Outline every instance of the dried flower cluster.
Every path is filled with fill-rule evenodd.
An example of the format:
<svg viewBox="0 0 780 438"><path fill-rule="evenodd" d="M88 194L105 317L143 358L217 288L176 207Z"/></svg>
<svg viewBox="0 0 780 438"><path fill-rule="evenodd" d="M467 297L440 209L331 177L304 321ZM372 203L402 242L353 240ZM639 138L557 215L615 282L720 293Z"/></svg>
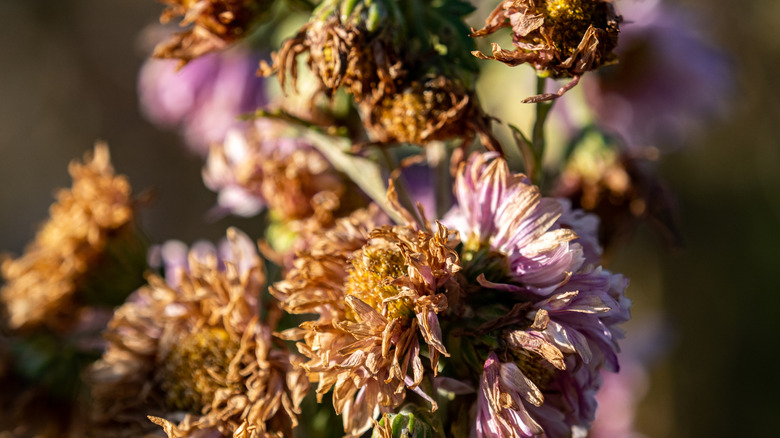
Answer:
<svg viewBox="0 0 780 438"><path fill-rule="evenodd" d="M64 399L61 417L37 427L15 410L0 417L0 426L51 436L285 437L298 436L396 437L561 438L586 436L595 415L602 373L617 371L621 325L629 319L628 279L605 268L604 250L614 244L608 233L621 229L613 219L651 205L640 176L597 126L577 126L559 135L571 144L560 157L546 157L545 121L554 100L576 84L582 74L613 62L620 18L607 0L512 0L499 2L482 29L469 32L463 18L475 8L462 0L324 0L318 4L273 5L267 0L169 0L162 21L180 16L188 29L159 46L154 55L188 61L234 44L237 49L213 54L161 75L147 66L139 84L146 114L158 123L179 126L204 159L203 180L218 198L209 218L245 217L253 237L228 227L227 240L219 245L170 241L146 251L135 221L135 204L126 179L114 175L105 146L70 167L74 188L61 191L46 223L21 259L3 261L4 284L0 297L9 318L0 331L0 381L16 382L0 400L3 408L41 393L41 400ZM475 92L480 66L476 58L494 59L510 65L528 63L536 70L538 95L525 100L536 104L530 135L513 126L515 145L497 142ZM511 27L515 50L494 46L492 55L472 54L476 39ZM260 75L277 74L282 93L263 89L274 84L247 75L249 66L274 49L273 66L261 61ZM558 93L544 93L546 78L572 78ZM299 29L276 48L280 31ZM567 199L548 197L547 186Z"/></svg>
<svg viewBox="0 0 780 438"><path fill-rule="evenodd" d="M602 366L616 369L617 340L622 334L615 326L628 318L624 280L598 267L600 248L588 248L594 259L586 258L575 231L560 224L584 224L592 232L592 222L582 220L581 213L559 222L564 207L557 200L541 197L536 187L527 183L524 176L510 174L505 161L489 153L473 156L458 172L455 189L459 204L445 219L461 232L455 235L440 223L421 229L411 225L380 226L374 213L365 211L338 221L335 227L322 233L310 250L299 254L286 278L271 290L289 313L315 313L319 317L285 333L287 338L301 340L297 348L310 359L303 365L311 380L318 382L319 397L332 390L335 411L343 417L345 431L355 437L366 431L380 412L387 413L407 400L406 389L411 389L436 410L435 394L424 391L424 379L435 382L440 371L453 372L448 344L454 337L470 339L475 357L485 361L481 379L470 384L480 387L476 402L477 416L474 424L476 436L535 436L543 433L560 437L578 428L586 429L596 408L593 396L598 388L598 374ZM430 368L420 359L421 347L426 347Z"/></svg>
<svg viewBox="0 0 780 438"><path fill-rule="evenodd" d="M84 163L72 162L69 167L73 182L72 189L61 189L57 194L57 202L51 206L49 219L42 227L21 258L3 261L2 272L6 283L0 292L0 297L8 312L8 326L14 329L29 329L44 325L58 329L66 329L77 321L80 308L89 300L99 302L111 301L111 296L89 296L94 293L127 294L137 285L130 284L130 289L124 289L126 280L132 283L141 275L139 271L132 272L133 265L125 265L117 269L118 257L126 261L135 257L143 260L145 248L138 236L134 226L135 202L132 197L130 185L125 177L115 175L110 160L108 148L103 144L98 144L92 153L85 156ZM126 279L110 278L117 291L95 291L95 282L105 280L105 270L120 269L111 273L121 275Z"/></svg>
<svg viewBox="0 0 780 438"><path fill-rule="evenodd" d="M288 75L296 82L298 74L297 56L308 52L307 64L313 74L321 83L321 89L331 96L342 87L351 95L359 106L363 121L373 141L384 143L403 143L426 144L432 141L466 137L470 141L477 133L489 148L495 146L488 127L490 119L484 115L472 91L466 88L458 75L443 74L440 68L426 65L428 61L414 60L398 52L398 46L411 43L392 26L402 24L405 19L390 1L364 2L350 2L328 1L321 5L310 22L303 26L297 35L287 40L274 58L274 66L261 65L260 72L266 76L276 72L283 89ZM378 16L388 17L387 21L377 21ZM435 52L434 46L427 49Z"/></svg>

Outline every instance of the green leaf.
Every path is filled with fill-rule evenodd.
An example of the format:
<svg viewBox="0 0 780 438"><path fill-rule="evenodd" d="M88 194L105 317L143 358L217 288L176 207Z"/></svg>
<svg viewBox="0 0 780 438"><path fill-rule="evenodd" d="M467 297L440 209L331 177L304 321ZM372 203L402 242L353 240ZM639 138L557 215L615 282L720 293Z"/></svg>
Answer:
<svg viewBox="0 0 780 438"><path fill-rule="evenodd" d="M312 130L308 130L302 135L318 149L335 168L346 175L357 185L397 223L405 222L401 216L390 207L386 197L387 187L379 165L370 159L350 154L348 151L351 143L348 139L330 136Z"/></svg>

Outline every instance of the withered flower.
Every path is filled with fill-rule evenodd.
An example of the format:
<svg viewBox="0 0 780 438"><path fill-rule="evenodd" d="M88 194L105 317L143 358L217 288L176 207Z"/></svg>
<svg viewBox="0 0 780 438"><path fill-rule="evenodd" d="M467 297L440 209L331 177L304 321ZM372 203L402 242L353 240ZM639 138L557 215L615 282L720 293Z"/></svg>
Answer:
<svg viewBox="0 0 780 438"><path fill-rule="evenodd" d="M489 118L484 115L474 95L457 81L440 75L428 77L420 81L412 81L410 85L396 93L376 93L371 99L362 103L360 107L366 128L375 140L385 143L405 143L424 144L437 140L446 140L456 137L464 137L464 143L468 144L475 134L479 134L486 147L494 149L494 141L489 133Z"/></svg>
<svg viewBox="0 0 780 438"><path fill-rule="evenodd" d="M290 436L297 423L300 403L308 389L308 382L303 372L295 366L296 357L272 342L272 327L259 321L259 297L264 284L263 267L251 241L237 230L231 229L227 232L232 254L221 271L216 257L192 252L189 259L189 272L182 272L175 289L156 276L149 277L149 286L140 289L116 312L106 335L109 345L103 357L89 370L88 379L92 383L94 403L93 428L105 436L139 436L159 430L147 418L160 425L169 437L201 436L210 431L224 436L245 437L269 437Z"/></svg>
<svg viewBox="0 0 780 438"><path fill-rule="evenodd" d="M598 150L589 147L574 153L562 174L554 191L555 195L570 199L573 206L595 214L600 220L598 236L607 253L611 252L616 243L631 235L640 223L647 222L656 228L671 247L680 246L682 241L680 234L675 200L668 188L664 186L653 167L653 161L658 152L651 148L645 149L644 156L631 151L599 146Z"/></svg>
<svg viewBox="0 0 780 438"><path fill-rule="evenodd" d="M203 177L206 185L219 193L219 207L229 212L244 216L256 215L263 207L267 207L285 221L306 219L312 216L332 214L342 206L340 201L346 190L346 183L343 178L312 145L302 139L293 137L285 133L285 126L279 122L260 120L243 131L230 131L223 144L216 144L211 147ZM325 202L325 197L333 202Z"/></svg>
<svg viewBox="0 0 780 438"><path fill-rule="evenodd" d="M492 43L492 57L475 50L474 55L482 59L493 59L511 66L527 63L533 66L540 76L557 78L574 77L570 85L561 89L557 95L543 95L545 101L557 97L575 84L583 73L616 61L616 57L612 51L616 48L621 17L617 15L611 0L510 0L501 2L487 19L484 28L472 32L473 37L485 37L504 27L511 27L513 32L513 42L516 47L514 51L504 50L497 43Z"/></svg>
<svg viewBox="0 0 780 438"><path fill-rule="evenodd" d="M593 418L596 406L594 395L600 384L599 369L617 370L618 341L623 335L618 325L629 319L630 301L625 297L626 279L601 268L601 249L594 241L595 220L553 198L544 198L523 174L511 174L505 160L492 153L476 153L458 169L454 190L458 203L445 219L463 235L463 245L460 249L466 288L465 304L472 317L464 332L477 335L476 350L484 362L472 432L477 438L546 437L564 437L584 434Z"/></svg>
<svg viewBox="0 0 780 438"><path fill-rule="evenodd" d="M372 93L393 91L395 87L395 80L402 75L399 58L394 49L394 44L388 33L382 29L371 31L362 23L351 20L342 23L341 15L338 11L319 19L315 18L304 26L295 36L285 41L278 53L274 55L274 66L270 67L261 63L260 73L267 76L276 71L283 90L288 73L292 79L295 87L298 72L297 56L308 52L307 64L315 76L320 80L322 90L331 95L343 86L359 103Z"/></svg>
<svg viewBox="0 0 780 438"><path fill-rule="evenodd" d="M431 367L427 371L436 374L440 355L449 355L443 344L438 315L447 309L447 295L458 289L453 275L459 268L451 232L438 223L425 229L418 229L411 225L379 225L377 209L357 211L349 217L338 220L335 227L322 233L310 249L298 255L294 268L270 290L282 303L283 308L290 313L317 313L319 318L283 333L287 338L302 340L297 347L309 359L303 366L312 381L318 382L317 394L319 398L332 389L334 409L342 416L345 430L351 436L358 436L369 428L380 412L387 412L404 402L406 388L411 389L435 406L433 399L420 388L426 369L421 359L421 347L427 347Z"/></svg>
<svg viewBox="0 0 780 438"><path fill-rule="evenodd" d="M56 330L67 330L78 322L81 308L88 303L111 305L121 301L143 281L146 247L134 223L136 205L131 193L130 185L125 177L115 175L106 144L97 144L92 154L85 154L84 163L71 162L68 169L74 181L71 189L62 189L56 194L57 202L50 207L50 218L42 227L21 258L3 260L2 273L6 283L0 292L0 299L7 308L9 326L13 329L30 329L43 325Z"/></svg>
<svg viewBox="0 0 780 438"><path fill-rule="evenodd" d="M272 0L160 0L168 6L161 15L160 22L166 23L179 16L183 17L180 22L180 26L191 26L186 30L174 35L167 40L158 44L154 51L153 57L179 59L184 63L210 52L223 49L233 42L246 36L252 24L269 9Z"/></svg>

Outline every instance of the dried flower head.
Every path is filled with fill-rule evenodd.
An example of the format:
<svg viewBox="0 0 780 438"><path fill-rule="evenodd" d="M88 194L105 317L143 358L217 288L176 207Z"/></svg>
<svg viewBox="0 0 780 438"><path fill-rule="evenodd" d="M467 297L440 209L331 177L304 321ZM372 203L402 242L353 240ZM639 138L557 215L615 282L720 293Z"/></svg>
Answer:
<svg viewBox="0 0 780 438"><path fill-rule="evenodd" d="M360 107L365 125L374 140L385 143L405 143L424 144L437 140L447 140L457 137L464 137L464 143L468 143L478 133L487 147L493 147L493 140L489 132L489 119L483 113L474 95L463 87L458 81L442 76L433 76L420 81L412 81L410 85L396 93L377 93L369 100L364 101Z"/></svg>
<svg viewBox="0 0 780 438"><path fill-rule="evenodd" d="M320 382L316 393L320 397L333 388L333 403L337 414L342 414L345 430L351 436L357 436L366 431L380 412L387 412L403 403L407 387L430 401L435 409L435 403L419 386L426 371L421 359L421 337L430 357L430 372L436 373L440 355L447 356L437 315L447 310L447 295L458 287L452 276L459 269L451 233L438 223L431 229L417 229L412 226L379 226L376 209L356 211L352 216L338 220L335 227L322 233L309 251L300 253L293 269L270 290L282 301L283 308L291 313L318 313L320 318L285 332L288 339L302 339L297 348L310 359L303 366L311 380Z"/></svg>
<svg viewBox="0 0 780 438"><path fill-rule="evenodd" d="M346 191L346 184L340 174L333 169L323 156L304 140L288 136L280 123L261 120L247 128L244 132L236 131L229 132L224 143L212 145L203 177L206 185L213 190L219 191L219 205L224 210L244 216L254 215L266 206L284 220L299 220L315 216L332 214L342 206L340 201Z"/></svg>
<svg viewBox="0 0 780 438"><path fill-rule="evenodd" d="M669 190L660 180L653 166L653 156L658 152L649 148L647 159L631 152L608 147L598 146L595 150L591 147L587 147L574 153L563 172L555 189L555 195L570 199L573 205L600 217L599 241L608 251L617 242L632 234L640 223L647 222L660 231L670 246L676 246L681 244L675 200Z"/></svg>
<svg viewBox="0 0 780 438"><path fill-rule="evenodd" d="M368 30L364 24L352 22L342 22L340 13L335 13L322 19L310 21L293 37L285 41L278 53L274 57L274 67L261 64L260 72L267 76L278 70L279 83L283 88L288 74L292 77L294 87L297 79L297 57L303 53L308 53L307 65L320 81L322 89L330 96L343 86L359 103L372 93L395 90L395 80L401 75L399 59L394 49L394 45L386 32Z"/></svg>
<svg viewBox="0 0 780 438"><path fill-rule="evenodd" d="M138 436L156 429L145 417L162 426L169 437L201 436L198 431L245 437L289 436L297 423L300 402L308 389L308 382L302 370L295 367L296 357L272 343L272 327L259 321L259 295L264 285L263 267L251 240L232 228L228 233L232 254L221 271L216 257L191 252L189 260L189 272L182 272L175 289L156 276L149 277L149 286L141 289L117 310L106 335L109 345L103 357L90 370L88 377L93 387L95 428L105 436Z"/></svg>
<svg viewBox="0 0 780 438"><path fill-rule="evenodd" d="M7 309L9 326L14 329L28 329L43 325L58 329L66 329L76 322L79 307L88 301L98 304L111 304L122 299L141 283L145 260L145 247L133 223L135 206L130 185L125 177L115 175L106 144L97 144L92 154L85 154L84 163L71 162L68 169L74 181L71 189L62 189L56 194L57 202L50 207L50 218L41 228L23 256L17 259L6 259L2 265L2 273L6 283L0 292L0 298Z"/></svg>
<svg viewBox="0 0 780 438"><path fill-rule="evenodd" d="M611 0L510 0L501 2L487 19L484 28L472 32L472 36L483 37L491 34L504 27L511 27L513 32L513 42L516 47L514 51L504 50L497 43L492 43L492 57L477 51L472 53L479 58L496 60L511 66L527 63L532 65L540 76L557 78L574 77L572 87L583 73L616 61L616 57L612 51L616 46L621 18L616 14ZM549 95L545 100L553 98L558 95ZM565 86L558 94L567 91Z"/></svg>
<svg viewBox="0 0 780 438"><path fill-rule="evenodd" d="M271 0L160 0L168 6L161 15L160 22L166 23L179 16L183 17L180 26L190 26L186 31L174 35L167 41L162 42L155 48L154 57L179 59L184 63L210 52L223 49L233 42L247 35L250 27L270 6Z"/></svg>

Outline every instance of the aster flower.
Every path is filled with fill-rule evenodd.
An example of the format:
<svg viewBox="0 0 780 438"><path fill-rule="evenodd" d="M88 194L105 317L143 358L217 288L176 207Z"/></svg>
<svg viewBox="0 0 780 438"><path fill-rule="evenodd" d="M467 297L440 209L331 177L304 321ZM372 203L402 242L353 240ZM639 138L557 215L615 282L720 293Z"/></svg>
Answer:
<svg viewBox="0 0 780 438"><path fill-rule="evenodd" d="M145 267L145 244L134 223L136 204L127 179L114 173L107 146L97 143L93 153L85 154L84 163L70 162L69 171L73 179L73 187L56 192L57 202L50 207L50 217L20 258L3 260L2 273L6 283L0 291L0 299L7 309L11 329L30 329L42 326L67 331L75 327L85 305L110 305L120 302L142 282L142 274Z"/></svg>
<svg viewBox="0 0 780 438"><path fill-rule="evenodd" d="M513 0L501 2L487 19L484 28L472 32L473 37L485 37L504 27L512 27L515 51L504 50L496 43L492 43L492 57L478 51L472 52L478 58L496 60L511 66L527 63L532 65L540 76L557 78L572 77L573 81L555 94L537 96L526 101L531 102L554 99L575 85L584 72L596 69L603 65L615 62L616 58L612 51L616 46L621 18L616 14L612 2L608 0Z"/></svg>
<svg viewBox="0 0 780 438"><path fill-rule="evenodd" d="M166 41L160 43L155 49L154 56L162 58L172 58L181 60L181 65L207 53L223 49L240 38L247 36L250 26L265 13L271 4L271 0L162 0L167 6L160 18L161 23L167 23L176 17L182 16L180 23L181 27L190 26L187 30L172 36Z"/></svg>
<svg viewBox="0 0 780 438"><path fill-rule="evenodd" d="M316 313L320 317L288 331L285 336L290 339L302 339L297 348L310 359L303 366L310 378L318 383L318 398L332 389L334 409L343 417L345 431L351 436L358 436L369 428L378 414L399 406L404 401L406 388L412 390L435 406L435 401L420 388L425 372L436 373L440 355L449 356L443 342L438 316L447 309L448 295L458 290L452 275L459 269L451 233L439 224L422 230L410 225L381 225L376 208L358 211L338 221L332 229L323 232L308 251L300 253L293 269L270 290L282 303L283 308L290 313ZM430 368L427 372L420 357L423 346L427 346Z"/></svg>
<svg viewBox="0 0 780 438"><path fill-rule="evenodd" d="M475 315L468 328L460 328L464 335L476 335L476 353L485 357L479 388L472 437L531 437L541 435L553 437L583 434L593 419L596 406L594 396L600 384L599 369L617 370L617 340L623 336L617 325L627 320L630 303L623 295L628 281L599 267L600 249L594 242L594 218L586 219L583 212L572 213L569 207L552 198L543 198L524 176L510 174L506 162L494 153L474 155L460 167L456 177L455 194L459 204L444 219L461 233L463 244L460 250L466 282L465 313ZM585 258L580 240L590 248ZM584 233L582 240L574 230Z"/></svg>
<svg viewBox="0 0 780 438"><path fill-rule="evenodd" d="M228 131L247 125L237 117L255 110L266 103L263 80L254 76L259 57L243 50L237 49L203 56L178 69L175 60L147 59L140 72L138 79L138 89L141 108L145 116L155 124L169 129L176 128L180 130L189 149L200 155L207 155L211 143L224 141Z"/></svg>
<svg viewBox="0 0 780 438"><path fill-rule="evenodd" d="M188 263L189 272L182 272L175 288L154 275L149 277L149 286L140 289L116 312L106 335L109 345L103 357L89 370L88 379L93 386L94 410L92 418L95 427L104 436L137 436L157 430L146 418L161 426L168 437L201 436L206 433L247 437L288 436L297 423L300 403L309 388L305 376L295 365L298 359L272 342L272 327L259 321L259 296L264 284L263 266L249 238L232 228L228 233L232 255L224 262L224 270L220 270L216 257L191 252Z"/></svg>
<svg viewBox="0 0 780 438"><path fill-rule="evenodd" d="M244 216L254 215L266 206L286 220L304 219L318 213L333 212L340 207L340 199L346 190L346 185L342 178L313 146L304 140L285 134L286 127L280 123L267 120L258 120L245 131L231 131L223 144L212 145L203 175L207 187L219 192L219 207L225 211Z"/></svg>
<svg viewBox="0 0 780 438"><path fill-rule="evenodd" d="M525 175L511 175L505 160L498 158L498 153L474 154L468 162L462 163L458 171L454 190L458 204L443 221L459 231L464 243L464 265L479 264L492 260L497 263L481 275L486 279L504 277L534 293L545 295L562 283L584 262L581 245L571 242L578 237L572 230L555 226L563 210L558 200L541 197L538 187L531 185ZM507 284L500 288L515 290L514 286Z"/></svg>

